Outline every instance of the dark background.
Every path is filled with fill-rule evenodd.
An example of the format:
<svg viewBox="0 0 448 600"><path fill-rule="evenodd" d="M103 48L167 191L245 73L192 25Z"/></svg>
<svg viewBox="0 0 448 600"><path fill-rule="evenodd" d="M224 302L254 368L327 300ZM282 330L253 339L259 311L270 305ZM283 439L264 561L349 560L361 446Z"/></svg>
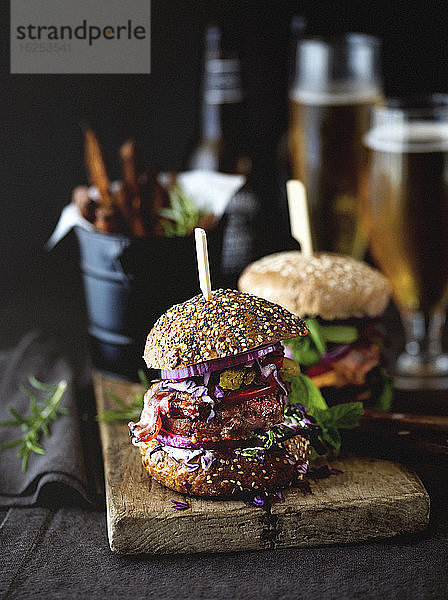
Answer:
<svg viewBox="0 0 448 600"><path fill-rule="evenodd" d="M109 163L111 178L118 178L117 153L119 145L128 137L135 137L146 164L157 164L163 169L179 170L198 132L199 91L203 28L211 19L232 30L240 42L249 111L248 122L251 135L255 180L269 223L274 223L273 235L266 236L264 252L283 248L287 241L275 226L275 215L281 209L276 158L278 142L287 125L287 73L289 26L294 13L306 17L308 34L325 34L356 31L379 35L383 44L383 74L386 95L392 95L435 91L448 92L447 8L445 2L418 2L411 5L406 2L312 1L267 1L152 0L152 74L145 75L9 75L9 15L2 0L2 25L0 89L2 142L0 146L1 190L1 331L3 345L12 342L31 327L42 326L60 330L69 338L76 327L83 323L82 298L74 240L69 238L48 254L43 248L63 207L69 202L72 187L86 181L83 158L83 142L79 121L87 120L97 133Z"/></svg>

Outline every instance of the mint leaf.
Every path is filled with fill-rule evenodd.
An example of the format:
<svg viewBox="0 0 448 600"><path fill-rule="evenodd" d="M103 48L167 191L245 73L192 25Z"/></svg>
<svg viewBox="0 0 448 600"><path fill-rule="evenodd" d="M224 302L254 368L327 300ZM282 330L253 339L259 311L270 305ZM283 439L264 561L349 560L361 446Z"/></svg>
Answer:
<svg viewBox="0 0 448 600"><path fill-rule="evenodd" d="M321 429L320 439L336 449L340 449L341 441L340 429L350 429L356 426L363 411L363 404L360 402L353 402L341 404L330 407L327 404L320 391L310 378L302 374L298 377L294 377L288 378L292 390L288 394L290 405L298 404L302 404L307 410L308 415L312 417L316 423Z"/></svg>
<svg viewBox="0 0 448 600"><path fill-rule="evenodd" d="M292 351L294 359L302 366L310 366L319 362L321 355L315 347L311 337L307 336L293 338L285 341L284 343L290 347Z"/></svg>
<svg viewBox="0 0 448 600"><path fill-rule="evenodd" d="M348 403L340 404L330 407L328 410L329 425L338 429L351 429L356 426L363 412L363 404L360 402L350 402Z"/></svg>
<svg viewBox="0 0 448 600"><path fill-rule="evenodd" d="M357 328L353 326L343 325L329 325L327 326L321 326L320 328L321 336L325 341L340 344L349 344L355 342L359 337L359 333Z"/></svg>
<svg viewBox="0 0 448 600"><path fill-rule="evenodd" d="M291 405L298 404L302 404L306 408L308 413L314 416L314 409L326 411L329 408L318 387L314 384L310 378L302 374L297 377L288 378L291 385L291 391L288 395L289 401Z"/></svg>
<svg viewBox="0 0 448 600"><path fill-rule="evenodd" d="M322 429L322 433L321 438L331 446L338 450L340 449L342 441L341 436L339 432L336 428L329 428L327 429Z"/></svg>

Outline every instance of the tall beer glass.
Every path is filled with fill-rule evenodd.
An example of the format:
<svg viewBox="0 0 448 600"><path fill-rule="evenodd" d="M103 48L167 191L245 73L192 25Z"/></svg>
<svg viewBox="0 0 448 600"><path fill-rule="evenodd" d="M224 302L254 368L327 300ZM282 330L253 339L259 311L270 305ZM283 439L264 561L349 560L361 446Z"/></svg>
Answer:
<svg viewBox="0 0 448 600"><path fill-rule="evenodd" d="M295 72L289 94L290 105L289 144L292 176L304 182L307 192L314 249L339 252L359 257L363 256L365 249L365 241L360 234L359 223L359 200L366 176L366 150L362 143L362 139L368 128L371 107L382 100L382 87L380 71L380 43L378 39L369 35L351 33L334 39L304 38L297 41Z"/></svg>
<svg viewBox="0 0 448 600"><path fill-rule="evenodd" d="M401 314L406 337L405 350L399 357L396 367L401 383L396 387L416 388L420 387L439 388L447 385L448 379L439 377L448 374L448 357L441 351L441 337L448 294L448 96L439 94L424 99L402 100L390 100L385 107L373 109L372 127L364 139L369 152L369 171L368 192L364 213L364 222L373 258L390 281L394 298Z"/></svg>

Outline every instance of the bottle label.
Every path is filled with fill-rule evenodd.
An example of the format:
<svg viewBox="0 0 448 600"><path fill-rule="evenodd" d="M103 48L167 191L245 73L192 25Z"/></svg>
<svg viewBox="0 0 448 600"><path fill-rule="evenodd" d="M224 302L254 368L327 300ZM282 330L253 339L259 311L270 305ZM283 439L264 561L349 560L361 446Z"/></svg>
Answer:
<svg viewBox="0 0 448 600"><path fill-rule="evenodd" d="M211 59L206 62L205 69L205 100L207 104L239 103L243 100L240 69L240 61L237 59Z"/></svg>

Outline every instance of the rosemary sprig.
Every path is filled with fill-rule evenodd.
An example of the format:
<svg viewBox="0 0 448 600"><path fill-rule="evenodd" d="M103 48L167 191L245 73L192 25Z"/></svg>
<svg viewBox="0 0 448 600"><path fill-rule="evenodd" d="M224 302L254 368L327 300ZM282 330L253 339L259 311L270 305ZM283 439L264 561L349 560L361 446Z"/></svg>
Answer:
<svg viewBox="0 0 448 600"><path fill-rule="evenodd" d="M158 215L162 217L161 222L165 237L184 237L190 235L198 224L199 221L204 212L199 210L193 198L184 192L180 185L176 183L169 189L170 207L161 208Z"/></svg>
<svg viewBox="0 0 448 600"><path fill-rule="evenodd" d="M22 415L12 407L8 408L14 418L9 420L0 422L0 426L7 427L20 426L23 432L22 436L10 442L0 444L0 449L5 449L20 446L17 457L22 458L22 471L26 471L31 452L44 455L45 451L39 443L42 435L51 436L50 427L58 415L67 413L67 409L59 406L68 384L64 379L55 385L42 383L33 376L29 376L28 380L31 386L39 392L47 393L43 396L38 394L21 385L20 390L29 398L31 415L26 417Z"/></svg>
<svg viewBox="0 0 448 600"><path fill-rule="evenodd" d="M138 373L139 381L145 389L136 393L134 398L130 404L125 402L109 389L107 391L108 396L114 401L117 406L117 408L110 410L105 410L101 413L97 415L96 420L100 422L126 422L138 420L142 411L144 402L144 393L150 384L143 370L139 370Z"/></svg>

